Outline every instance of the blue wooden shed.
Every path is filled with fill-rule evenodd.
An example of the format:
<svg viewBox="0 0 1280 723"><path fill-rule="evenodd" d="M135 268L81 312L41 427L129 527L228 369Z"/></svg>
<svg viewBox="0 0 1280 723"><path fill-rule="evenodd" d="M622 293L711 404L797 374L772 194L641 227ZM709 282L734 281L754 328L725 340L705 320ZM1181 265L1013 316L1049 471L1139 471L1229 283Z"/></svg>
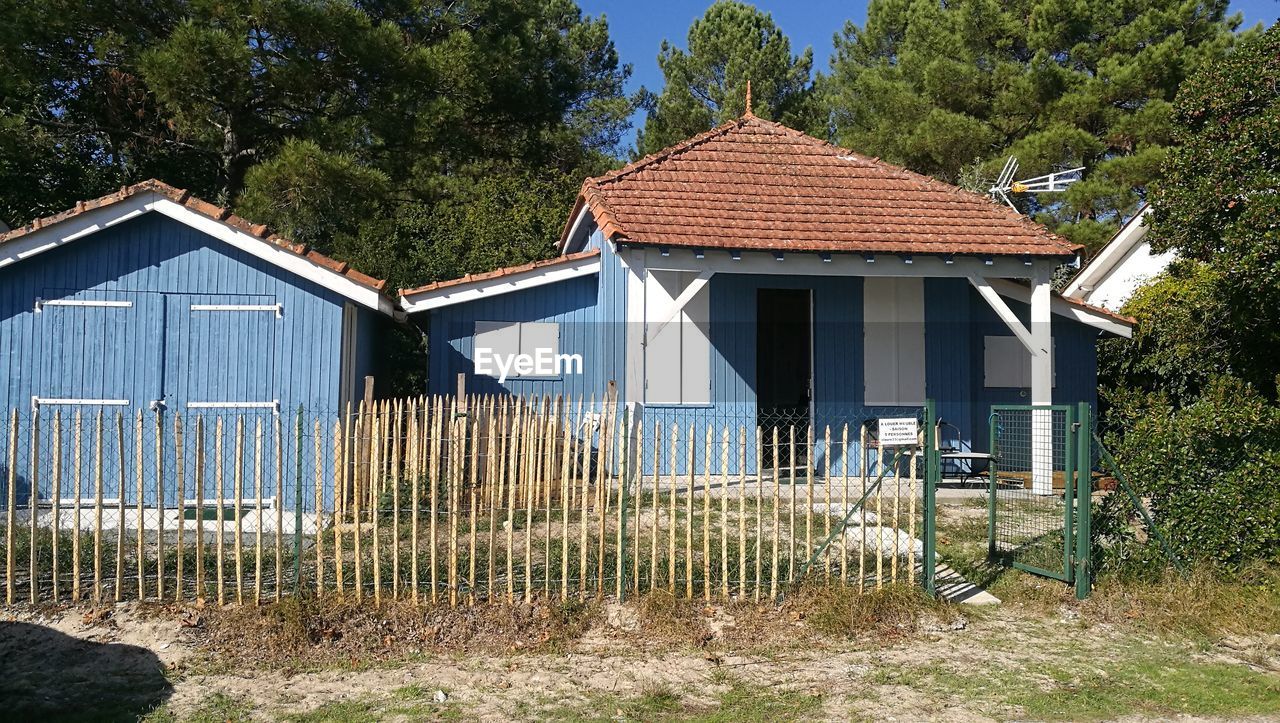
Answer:
<svg viewBox="0 0 1280 723"><path fill-rule="evenodd" d="M337 411L355 392L356 379L372 369L374 350L370 335L396 311L381 282L181 191L153 179L0 236L0 407L7 410L51 407L193 410L206 409Z"/></svg>
<svg viewBox="0 0 1280 723"><path fill-rule="evenodd" d="M37 446L46 458L52 454L51 421L58 415L64 424L75 418L125 419L131 443L120 444L110 422L105 456L107 496L111 498L134 465L155 479L155 465L164 464L171 478L175 451L169 438L162 454L149 451L153 435L172 435L172 417L181 416L192 426L196 417L257 417L265 421L269 441L279 414L291 433L296 409L305 408L307 426L318 418L329 425L337 412L360 394L357 381L374 370L378 327L398 314L395 301L384 293L384 283L182 191L152 179L0 236L0 405L8 422L15 409L21 419L19 472L29 467L21 458ZM147 445L132 445L132 428L141 411L146 418ZM80 456L93 455L91 435L81 423ZM261 468L274 469L276 444L270 444ZM62 448L64 469L71 469L74 452ZM72 444L69 425L60 446ZM81 495L86 494L86 471L80 481ZM43 426L38 436L32 423L37 418ZM234 446L228 428L227 451Z"/></svg>
<svg viewBox="0 0 1280 723"><path fill-rule="evenodd" d="M620 398L647 424L762 426L793 424L812 429L916 410L928 397L938 401L940 416L956 428L961 448L984 447L991 405L1094 402L1096 394L1096 342L1101 334L1130 335L1132 320L1054 294L1052 272L1075 258L1079 248L991 200L748 115L601 177L586 180L563 233L559 258L401 291L402 307L428 321L431 391L446 392L459 372L467 375L467 390L528 396L600 396L609 380L617 381Z"/></svg>

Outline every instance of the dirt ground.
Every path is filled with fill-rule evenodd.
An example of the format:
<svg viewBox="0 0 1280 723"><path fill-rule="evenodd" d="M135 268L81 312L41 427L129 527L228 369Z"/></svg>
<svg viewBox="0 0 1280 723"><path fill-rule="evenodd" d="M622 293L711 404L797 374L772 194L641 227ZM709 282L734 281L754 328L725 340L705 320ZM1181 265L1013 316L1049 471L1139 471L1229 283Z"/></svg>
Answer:
<svg viewBox="0 0 1280 723"><path fill-rule="evenodd" d="M1194 635L1150 629L1073 605L1067 593L1044 588L1063 603L1026 605L1013 601L985 608L918 602L910 594L888 593L869 606L854 596L802 595L780 606L706 605L653 597L624 604L565 605L554 603L460 612L391 606L381 611L301 605L231 610L122 605L9 613L0 624L0 719L198 721L253 720L338 721L369 720L1047 720L1280 720L1280 636L1268 631L1239 635Z"/></svg>

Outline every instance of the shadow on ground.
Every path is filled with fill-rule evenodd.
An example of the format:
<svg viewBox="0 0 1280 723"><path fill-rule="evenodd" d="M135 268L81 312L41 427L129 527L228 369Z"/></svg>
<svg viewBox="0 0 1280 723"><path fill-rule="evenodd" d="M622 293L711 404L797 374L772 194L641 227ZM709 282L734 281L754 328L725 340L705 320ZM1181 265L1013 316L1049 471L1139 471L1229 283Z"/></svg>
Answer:
<svg viewBox="0 0 1280 723"><path fill-rule="evenodd" d="M134 720L166 700L173 691L158 657L147 649L131 645L95 643L70 636L48 627L28 623L0 622L0 720Z"/></svg>

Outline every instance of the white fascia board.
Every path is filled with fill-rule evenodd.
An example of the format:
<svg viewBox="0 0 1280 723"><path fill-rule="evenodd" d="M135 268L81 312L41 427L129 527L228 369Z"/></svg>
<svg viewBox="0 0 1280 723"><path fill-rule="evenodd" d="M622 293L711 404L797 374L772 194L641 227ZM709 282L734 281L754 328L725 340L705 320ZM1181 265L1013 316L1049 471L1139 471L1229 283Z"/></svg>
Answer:
<svg viewBox="0 0 1280 723"><path fill-rule="evenodd" d="M80 214L37 230L0 246L0 269L150 212L159 213L195 229L337 293L365 307L395 317L395 303L374 290L283 248L192 210L158 193L146 192Z"/></svg>
<svg viewBox="0 0 1280 723"><path fill-rule="evenodd" d="M1050 308L1053 313L1069 318L1086 325L1124 338L1132 338L1132 328L1105 315L1077 305L1055 295L1051 301ZM985 280L1001 295L1030 305L1032 290L1021 284L998 278L989 278Z"/></svg>
<svg viewBox="0 0 1280 723"><path fill-rule="evenodd" d="M1132 249L1144 239L1148 228L1144 222L1151 209L1148 205L1139 213L1129 220L1116 235L1069 283L1062 293L1066 296L1086 300L1090 292L1124 260Z"/></svg>
<svg viewBox="0 0 1280 723"><path fill-rule="evenodd" d="M561 253L569 253L569 249L574 248L575 244L575 240L579 232L583 227L584 223L590 216L590 211L585 203L572 223L569 232L565 237L565 241L561 249Z"/></svg>
<svg viewBox="0 0 1280 723"><path fill-rule="evenodd" d="M542 268L464 283L452 284L440 288L402 295L400 301L402 308L410 314L477 300L599 273L601 266L600 256L596 255L571 262L546 266Z"/></svg>
<svg viewBox="0 0 1280 723"><path fill-rule="evenodd" d="M206 233L250 254L318 284L372 310L395 317L395 303L375 290L353 281L342 275L283 248L192 210L165 197L155 194L156 201L153 205L152 210Z"/></svg>
<svg viewBox="0 0 1280 723"><path fill-rule="evenodd" d="M159 195L149 192L135 195L119 202L87 211L71 217L61 222L47 226L0 245L0 268L14 264L144 214L151 210L150 205Z"/></svg>
<svg viewBox="0 0 1280 723"><path fill-rule="evenodd" d="M780 261L773 251L741 251L735 260L729 250L715 249L698 250L704 255L700 260L691 248L671 247L665 255L658 248L633 249L643 256L645 267L652 271L684 271L691 272L776 274L810 276L879 277L924 277L967 278L972 275L1007 278L1031 278L1047 269L1051 271L1063 263L1063 259L1038 257L1027 260L1015 257L935 256L917 255L793 252L783 252Z"/></svg>

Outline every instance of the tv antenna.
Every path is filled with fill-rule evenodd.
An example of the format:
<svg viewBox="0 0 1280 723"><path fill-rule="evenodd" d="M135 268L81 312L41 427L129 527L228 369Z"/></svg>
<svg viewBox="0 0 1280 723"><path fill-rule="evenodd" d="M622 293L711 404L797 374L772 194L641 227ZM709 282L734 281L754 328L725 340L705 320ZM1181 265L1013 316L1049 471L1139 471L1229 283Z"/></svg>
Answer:
<svg viewBox="0 0 1280 723"><path fill-rule="evenodd" d="M1010 194L1025 193L1047 193L1064 191L1071 184L1081 179L1083 166L1018 181L1013 180L1019 166L1017 158L1011 155L1006 162L994 185L989 188L990 195L1003 201L1016 211L1018 210L1012 201Z"/></svg>

